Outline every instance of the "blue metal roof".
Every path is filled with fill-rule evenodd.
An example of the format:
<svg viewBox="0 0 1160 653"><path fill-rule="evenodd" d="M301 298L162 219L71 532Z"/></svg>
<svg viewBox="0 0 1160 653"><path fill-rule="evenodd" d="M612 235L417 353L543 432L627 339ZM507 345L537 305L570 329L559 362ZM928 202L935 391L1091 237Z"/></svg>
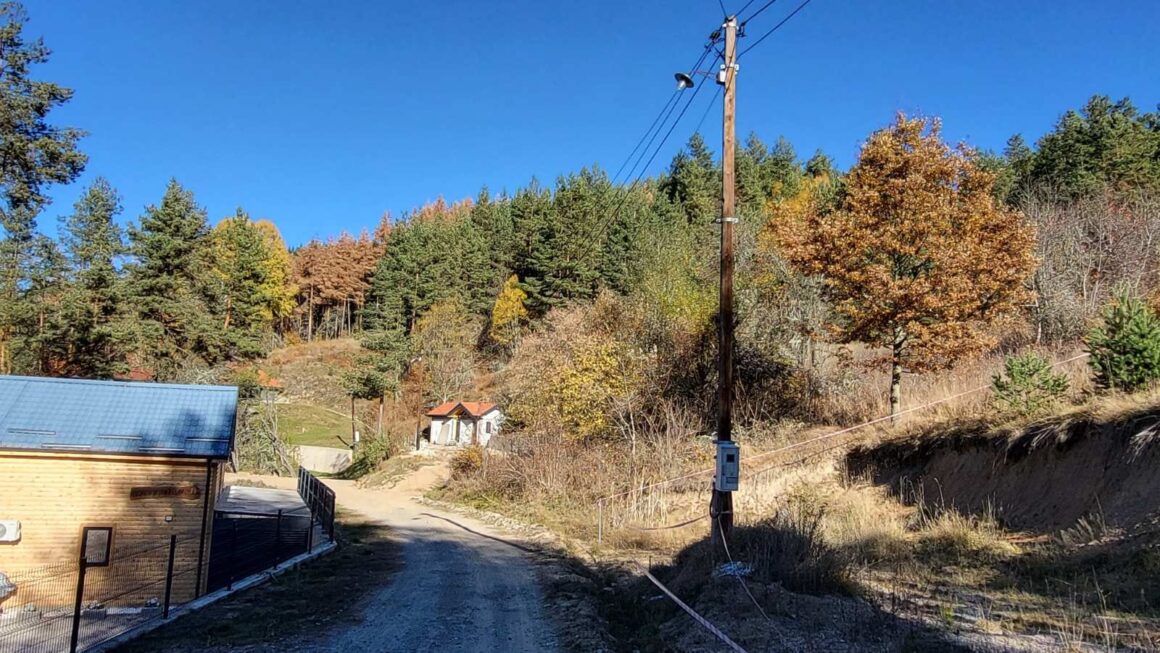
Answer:
<svg viewBox="0 0 1160 653"><path fill-rule="evenodd" d="M238 388L231 386L187 385L7 376L0 376L0 449L38 450L225 458L232 449Z"/></svg>

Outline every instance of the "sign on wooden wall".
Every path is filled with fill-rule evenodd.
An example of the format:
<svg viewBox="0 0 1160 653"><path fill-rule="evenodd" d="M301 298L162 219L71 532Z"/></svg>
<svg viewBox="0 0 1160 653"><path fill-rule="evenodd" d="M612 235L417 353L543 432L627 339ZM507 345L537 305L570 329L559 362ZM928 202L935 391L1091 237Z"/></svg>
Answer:
<svg viewBox="0 0 1160 653"><path fill-rule="evenodd" d="M191 484L181 484L179 485L166 485L135 487L131 488L130 493L130 499L135 500L139 499L171 497L185 499L196 499L200 497L200 489L197 485Z"/></svg>

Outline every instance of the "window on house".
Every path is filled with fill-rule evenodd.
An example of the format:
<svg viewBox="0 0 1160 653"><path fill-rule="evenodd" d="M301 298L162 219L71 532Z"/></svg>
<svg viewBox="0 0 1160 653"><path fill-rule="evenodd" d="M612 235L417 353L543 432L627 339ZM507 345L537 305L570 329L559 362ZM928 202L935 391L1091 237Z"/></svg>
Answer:
<svg viewBox="0 0 1160 653"><path fill-rule="evenodd" d="M485 425L485 432L490 435L492 432L492 426L493 426L491 422L487 422Z"/></svg>

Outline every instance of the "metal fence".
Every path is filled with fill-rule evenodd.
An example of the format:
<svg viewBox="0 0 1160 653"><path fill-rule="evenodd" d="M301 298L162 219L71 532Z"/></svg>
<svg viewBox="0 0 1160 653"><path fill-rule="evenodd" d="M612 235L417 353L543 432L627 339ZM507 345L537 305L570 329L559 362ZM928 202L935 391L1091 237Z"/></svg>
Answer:
<svg viewBox="0 0 1160 653"><path fill-rule="evenodd" d="M209 560L200 560L200 539L164 535L154 540L126 545L118 544L115 527L89 526L82 530L80 554L74 561L10 572L0 579L0 653L55 653L83 651L147 622L168 619L171 609L196 598L207 591L233 587L236 582L311 550L325 538L334 541L335 493L304 469L299 476L298 492L308 508L268 515L219 512L214 517Z"/></svg>
<svg viewBox="0 0 1160 653"><path fill-rule="evenodd" d="M262 515L219 512L215 514L208 579L208 591L232 587L234 583L255 573L273 567L310 550L313 544L312 517L304 511L288 514L279 511L274 515Z"/></svg>
<svg viewBox="0 0 1160 653"><path fill-rule="evenodd" d="M104 551L84 550L80 560L14 573L7 578L14 591L3 603L0 618L0 651L7 653L54 653L84 650L147 621L166 618L171 607L196 597L198 583L197 540L179 542L176 536L161 537L155 542L123 548L108 539Z"/></svg>
<svg viewBox="0 0 1160 653"><path fill-rule="evenodd" d="M314 521L320 525L331 541L334 541L335 503L335 495L333 490L304 468L299 467L297 491L308 508Z"/></svg>

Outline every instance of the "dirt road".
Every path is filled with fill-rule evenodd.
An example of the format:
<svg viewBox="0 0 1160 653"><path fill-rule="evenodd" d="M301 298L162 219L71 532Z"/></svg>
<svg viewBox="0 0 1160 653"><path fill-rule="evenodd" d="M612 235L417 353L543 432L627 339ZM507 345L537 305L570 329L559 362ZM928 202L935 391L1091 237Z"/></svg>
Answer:
<svg viewBox="0 0 1160 653"><path fill-rule="evenodd" d="M345 652L503 651L508 652L553 651L558 649L554 628L546 612L539 587L526 552L489 527L471 519L425 507L411 499L440 480L446 472L444 465L422 467L391 489L360 489L351 481L326 481L335 490L338 506L362 514L390 528L401 546L401 567L364 605L361 623L334 629L315 638L311 650ZM276 485L264 476L262 481Z"/></svg>

